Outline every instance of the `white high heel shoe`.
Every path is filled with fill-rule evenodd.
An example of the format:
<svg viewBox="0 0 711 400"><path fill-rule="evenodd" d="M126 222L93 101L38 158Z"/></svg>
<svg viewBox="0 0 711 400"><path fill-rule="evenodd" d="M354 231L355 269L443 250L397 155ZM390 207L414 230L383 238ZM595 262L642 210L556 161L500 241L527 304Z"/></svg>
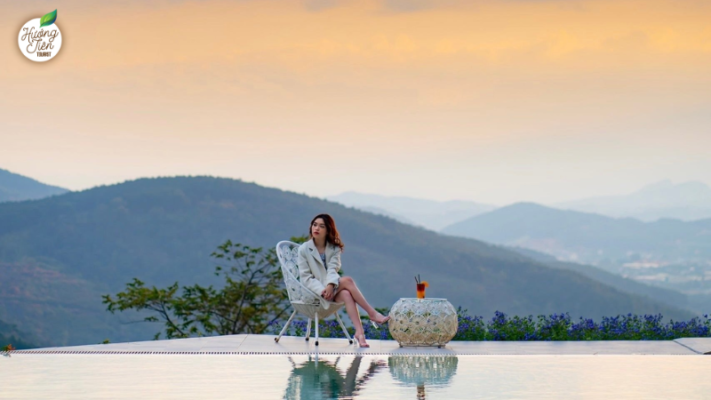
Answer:
<svg viewBox="0 0 711 400"><path fill-rule="evenodd" d="M377 322L372 319L370 319L370 321L372 325L375 329L379 329L381 324L383 324L389 321L392 318L389 316L383 316L383 320L382 318L380 322Z"/></svg>
<svg viewBox="0 0 711 400"><path fill-rule="evenodd" d="M362 348L368 348L370 347L368 343L366 341L364 333L363 335L354 335L355 340L356 338L356 343L358 343L358 346ZM362 344L361 342L361 338L365 343L366 344Z"/></svg>

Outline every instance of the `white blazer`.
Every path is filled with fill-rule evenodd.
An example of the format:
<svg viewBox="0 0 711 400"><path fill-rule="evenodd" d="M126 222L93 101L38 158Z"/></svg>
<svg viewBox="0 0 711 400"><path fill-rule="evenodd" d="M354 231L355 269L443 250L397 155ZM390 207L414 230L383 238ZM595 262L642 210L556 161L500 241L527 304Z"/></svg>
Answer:
<svg viewBox="0 0 711 400"><path fill-rule="evenodd" d="M301 283L320 296L327 284L332 283L337 287L339 278L338 272L342 266L340 261L341 251L340 247L327 243L325 252L326 256L326 264L325 266L319 254L313 239L311 239L300 246L298 250L298 266Z"/></svg>

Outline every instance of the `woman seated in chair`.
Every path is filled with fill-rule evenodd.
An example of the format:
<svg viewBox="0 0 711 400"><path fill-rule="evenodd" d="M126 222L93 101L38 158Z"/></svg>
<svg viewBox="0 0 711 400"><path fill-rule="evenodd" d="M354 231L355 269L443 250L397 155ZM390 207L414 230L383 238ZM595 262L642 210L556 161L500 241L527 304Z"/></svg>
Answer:
<svg viewBox="0 0 711 400"><path fill-rule="evenodd" d="M299 247L299 257L298 266L301 283L322 297L326 300L343 303L355 329L355 337L360 347L369 347L366 341L357 305L361 307L375 323L381 324L386 322L390 319L377 312L366 300L351 277L345 276L339 277L338 272L341 266L340 257L343 246L334 220L329 214L320 214L313 218L310 227L310 239Z"/></svg>

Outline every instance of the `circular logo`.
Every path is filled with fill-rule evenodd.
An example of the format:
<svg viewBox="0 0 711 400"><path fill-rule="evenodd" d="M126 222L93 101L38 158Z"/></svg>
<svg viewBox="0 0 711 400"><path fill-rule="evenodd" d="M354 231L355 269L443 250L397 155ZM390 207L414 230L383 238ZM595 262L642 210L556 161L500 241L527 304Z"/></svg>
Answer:
<svg viewBox="0 0 711 400"><path fill-rule="evenodd" d="M25 24L20 31L18 38L18 42L20 49L25 56L29 59L36 62L44 62L49 60L56 56L61 48L62 42L61 32L55 23L56 19L56 10L40 18L32 19Z"/></svg>

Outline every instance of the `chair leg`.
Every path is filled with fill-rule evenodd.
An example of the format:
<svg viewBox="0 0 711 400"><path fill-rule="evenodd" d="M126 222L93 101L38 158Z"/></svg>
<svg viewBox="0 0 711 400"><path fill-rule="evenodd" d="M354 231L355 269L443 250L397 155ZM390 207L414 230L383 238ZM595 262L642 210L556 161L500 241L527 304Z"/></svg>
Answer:
<svg viewBox="0 0 711 400"><path fill-rule="evenodd" d="M319 344L319 340L318 342L319 336L318 315L318 311L317 313L316 311L314 320L315 322L315 346L318 346Z"/></svg>
<svg viewBox="0 0 711 400"><path fill-rule="evenodd" d="M353 344L353 341L350 336L342 320L338 314L337 312L336 314L336 318L340 325L346 337L349 341L349 344Z"/></svg>
<svg viewBox="0 0 711 400"><path fill-rule="evenodd" d="M307 328L305 338L306 341L309 341L311 331L311 327L312 319L310 318L308 318Z"/></svg>
<svg viewBox="0 0 711 400"><path fill-rule="evenodd" d="M291 315L284 327L282 329L280 333L277 338L274 339L277 343L285 332L292 321L296 314L296 309Z"/></svg>

